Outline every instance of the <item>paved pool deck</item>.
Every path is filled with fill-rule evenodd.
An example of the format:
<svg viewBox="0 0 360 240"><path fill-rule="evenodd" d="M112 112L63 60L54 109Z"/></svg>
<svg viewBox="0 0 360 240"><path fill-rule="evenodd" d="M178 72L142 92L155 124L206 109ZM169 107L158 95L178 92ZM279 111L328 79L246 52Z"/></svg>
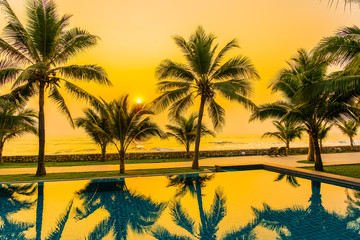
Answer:
<svg viewBox="0 0 360 240"><path fill-rule="evenodd" d="M226 166L227 165L256 164L266 164L266 163L292 167L313 166L310 164L296 163L300 160L306 160L307 155L292 155L290 156L279 157L261 156L246 156L228 157L206 158L199 161L199 166L209 166L213 167L216 165ZM47 167L46 169L47 173L58 173L81 172L119 171L119 164L115 165L102 165L80 166L54 167ZM326 165L351 164L360 164L360 152L353 153L338 153L322 154L323 164ZM170 163L150 163L126 164L126 170L150 169L169 168L174 168L191 167L192 162L172 162ZM37 168L0 168L0 175L30 174L35 174Z"/></svg>

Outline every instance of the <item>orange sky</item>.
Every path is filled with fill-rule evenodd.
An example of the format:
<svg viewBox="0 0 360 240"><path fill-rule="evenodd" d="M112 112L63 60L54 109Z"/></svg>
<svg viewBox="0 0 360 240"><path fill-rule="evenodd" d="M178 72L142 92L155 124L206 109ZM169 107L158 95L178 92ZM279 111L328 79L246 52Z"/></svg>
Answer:
<svg viewBox="0 0 360 240"><path fill-rule="evenodd" d="M311 49L322 37L331 35L340 27L353 25L359 22L360 12L357 6L344 10L343 5L329 8L326 1L314 0L279 0L275 1L263 0L220 0L155 0L151 1L143 0L124 1L114 0L56 0L60 12L74 15L70 23L72 27L79 26L98 36L102 39L97 46L76 58L70 63L85 64L95 63L105 67L114 86L110 88L101 87L91 84L80 84L86 89L93 94L109 100L129 92L133 99L140 97L149 102L157 96L156 87L155 69L162 60L168 58L179 61L183 61L181 54L171 39L171 35L181 35L187 38L195 30L198 25L202 25L207 32L212 32L218 36L217 41L221 47L234 38L238 39L241 49L231 52L229 56L240 54L246 55L251 58L260 74L261 79L254 84L254 92L252 99L256 104L260 104L277 100L278 96L270 93L267 87L278 70L286 65L285 61L294 55L299 48ZM229 103L225 101L220 101L226 110L226 125L223 130L223 134L262 133L268 130L271 125L270 121L263 123L258 122L248 123L249 113L236 103ZM46 106L46 123L47 135L71 135L84 134L82 130L73 130L64 117L57 112L56 107L49 102ZM67 99L74 117L81 116L84 105L67 96ZM25 1L19 0L8 0L18 15L23 19ZM157 117L159 124L166 124L166 112ZM5 21L1 18L0 27L3 28ZM36 107L33 100L32 106Z"/></svg>

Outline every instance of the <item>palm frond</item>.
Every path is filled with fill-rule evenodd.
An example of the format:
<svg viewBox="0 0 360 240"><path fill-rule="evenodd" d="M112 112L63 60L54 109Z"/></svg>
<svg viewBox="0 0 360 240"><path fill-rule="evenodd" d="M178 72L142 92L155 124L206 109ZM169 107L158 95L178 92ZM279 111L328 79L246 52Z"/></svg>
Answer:
<svg viewBox="0 0 360 240"><path fill-rule="evenodd" d="M5 13L8 23L4 30L5 40L9 40L14 42L13 46L14 51L23 52L24 57L23 57L13 51L12 52L17 55L17 58L21 58L23 62L33 62L32 59L37 61L41 61L34 44L30 36L15 14L14 12L6 0L1 0L0 3L1 7L4 9Z"/></svg>
<svg viewBox="0 0 360 240"><path fill-rule="evenodd" d="M5 59L1 60L0 61L0 85L3 85L7 83L12 82L21 71L21 69L19 68L13 63Z"/></svg>
<svg viewBox="0 0 360 240"><path fill-rule="evenodd" d="M89 102L92 102L97 99L92 95L83 89L68 81L65 81L64 86L65 86L65 90L76 98L81 99L83 99Z"/></svg>
<svg viewBox="0 0 360 240"><path fill-rule="evenodd" d="M49 97L51 99L56 103L59 111L65 115L70 122L73 127L74 127L74 123L70 112L65 102L65 100L61 94L56 86L52 85L50 88Z"/></svg>
<svg viewBox="0 0 360 240"><path fill-rule="evenodd" d="M218 90L218 91L223 97L228 99L231 101L236 101L244 106L244 107L252 110L256 108L255 104L249 99L245 97L247 96L249 91L244 89L239 89L236 85L231 83L227 81L228 82L219 82L214 84L214 88Z"/></svg>
<svg viewBox="0 0 360 240"><path fill-rule="evenodd" d="M58 36L62 29L58 29L63 25L59 24L60 19L57 13L57 8L54 1L50 0L49 1L37 0L32 1L28 1L26 10L27 16L27 26L26 31L29 35L33 43L43 62L48 62L50 57L56 46L55 44Z"/></svg>
<svg viewBox="0 0 360 240"><path fill-rule="evenodd" d="M169 59L165 59L167 60L163 60L157 68L156 70L156 74L157 78L161 80L164 79L169 78L180 79L187 82L192 81L196 78L195 77L189 69L187 69L186 65L177 63L174 62Z"/></svg>
<svg viewBox="0 0 360 240"><path fill-rule="evenodd" d="M194 220L190 218L189 214L184 210L179 200L174 200L170 205L170 214L172 218L173 221L179 226L189 232L189 233L193 235L194 234L195 230L194 228L195 224Z"/></svg>
<svg viewBox="0 0 360 240"><path fill-rule="evenodd" d="M214 99L209 99L207 103L208 105L208 113L209 117L212 121L213 125L215 129L220 129L223 125L225 122L225 111L220 105L216 103Z"/></svg>
<svg viewBox="0 0 360 240"><path fill-rule="evenodd" d="M209 219L208 225L210 225L213 227L212 228L216 229L218 225L226 215L226 210L227 212L226 205L226 199L222 190L221 189L217 189L215 193L214 199L212 204L210 208L210 211L205 214L208 215L208 221Z"/></svg>
<svg viewBox="0 0 360 240"><path fill-rule="evenodd" d="M239 48L239 44L238 46L236 39L234 39L227 43L224 48L222 48L214 60L210 69L209 73L212 74L220 65L220 64L224 57L226 53L233 49L234 48Z"/></svg>
<svg viewBox="0 0 360 240"><path fill-rule="evenodd" d="M215 71L211 77L211 79L216 79L220 80L221 79L225 80L229 78L236 78L234 79L240 78L251 79L255 78L259 78L259 76L254 66L250 60L250 59L244 56L239 56L237 57L231 58Z"/></svg>
<svg viewBox="0 0 360 240"><path fill-rule="evenodd" d="M71 66L61 67L57 68L52 71L57 72L58 72L63 76L67 78L69 78L87 81L93 81L103 85L111 86L112 84L107 77L107 75L105 71L102 67L95 65L69 65Z"/></svg>
<svg viewBox="0 0 360 240"><path fill-rule="evenodd" d="M254 121L255 119L264 120L268 118L275 118L279 119L283 117L287 113L289 108L289 104L285 102L279 101L274 103L266 104L261 105L254 109L253 113L250 117L249 121Z"/></svg>
<svg viewBox="0 0 360 240"><path fill-rule="evenodd" d="M161 95L155 99L152 103L152 107L156 110L160 111L166 109L170 104L187 95L190 94L190 89L187 85L186 87L180 88L173 90L163 91Z"/></svg>
<svg viewBox="0 0 360 240"><path fill-rule="evenodd" d="M12 61L20 63L25 63L32 64L33 62L21 52L17 49L12 46L3 39L0 38L0 44L1 56Z"/></svg>
<svg viewBox="0 0 360 240"><path fill-rule="evenodd" d="M192 105L193 105L193 98L194 100L193 94L190 93L190 94L178 100L173 103L172 104L169 110L169 114L168 115L170 119L176 119L180 118L188 108Z"/></svg>
<svg viewBox="0 0 360 240"><path fill-rule="evenodd" d="M46 239L47 240L56 240L61 239L62 234L64 230L66 224L69 218L70 212L72 207L73 201L71 201L68 205L65 211L60 217L57 221L57 225L56 225L55 229L52 230L50 234Z"/></svg>
<svg viewBox="0 0 360 240"><path fill-rule="evenodd" d="M35 82L29 82L25 84L15 88L10 93L0 96L0 98L6 100L10 102L16 103L20 105L24 105L29 99L30 98L37 94L38 88Z"/></svg>
<svg viewBox="0 0 360 240"><path fill-rule="evenodd" d="M40 71L46 71L46 66L45 66L41 63L36 63L34 64L29 66L23 70L21 72L16 79L12 86L12 90L13 89L18 86L27 82L33 82L42 80L42 81L46 80L46 77L39 74L37 73Z"/></svg>
<svg viewBox="0 0 360 240"><path fill-rule="evenodd" d="M225 232L225 236L222 240L242 239L245 240L256 240L256 234L254 231L254 230L257 225L257 223L255 222L251 222L249 223L243 227L238 228L240 229L235 229L226 233Z"/></svg>
<svg viewBox="0 0 360 240"><path fill-rule="evenodd" d="M87 49L96 45L98 41L99 37L91 34L85 30L78 28L73 28L66 31L62 34L58 40L57 48L54 51L49 62L54 65L64 63L66 63L70 58L75 56ZM71 16L64 16L67 20Z"/></svg>
<svg viewBox="0 0 360 240"><path fill-rule="evenodd" d="M155 239L160 240L191 240L191 238L184 236L183 236L172 234L165 228L161 226L156 226L151 232L151 234Z"/></svg>
<svg viewBox="0 0 360 240"><path fill-rule="evenodd" d="M90 233L86 239L89 240L96 240L101 239L107 236L111 230L112 224L113 223L108 220L110 219L106 219L100 222L100 223L96 225L92 232Z"/></svg>

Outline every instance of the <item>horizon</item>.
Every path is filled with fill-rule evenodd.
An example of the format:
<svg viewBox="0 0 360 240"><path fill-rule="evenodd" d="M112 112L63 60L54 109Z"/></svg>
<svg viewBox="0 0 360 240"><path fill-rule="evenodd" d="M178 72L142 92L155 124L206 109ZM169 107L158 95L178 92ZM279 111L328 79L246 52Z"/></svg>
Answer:
<svg viewBox="0 0 360 240"><path fill-rule="evenodd" d="M280 1L276 5L264 0L254 2L249 0L238 2L231 0L220 3L214 0L197 2L183 1L169 2L162 0L155 3L136 1L122 3L112 0L105 4L95 1L79 0L75 2L68 0L57 0L56 2L61 14L73 14L69 27L80 27L101 38L98 45L75 58L71 63L84 64L98 64L106 69L114 86L109 88L85 83L80 85L94 95L104 97L107 101L129 92L134 104L140 98L149 103L156 97L156 86L155 69L161 61L167 58L183 62L180 50L176 46L170 36L180 35L187 39L198 25L202 25L206 32L214 33L217 37L216 42L221 47L234 38L237 39L241 48L229 53L228 57L240 54L250 57L262 78L254 83L254 93L251 98L257 104L272 102L280 98L278 94L272 94L267 87L276 74L296 52L300 47L310 50L324 37L332 35L341 27L355 25L360 9L354 5L351 9L344 9L340 4L337 8L329 7L325 2L311 0L299 1ZM250 113L237 103L231 103L223 99L220 102L226 111L226 123L221 134L259 134L273 129L270 119L264 122L256 121L248 123ZM58 112L57 107L47 100L46 109L46 136L67 136L86 135L82 129L72 129L65 117ZM74 119L82 115L82 109L87 105L66 95L67 102ZM19 18L24 22L24 1L8 0ZM163 127L167 122L167 110L154 119ZM36 98L28 105L36 109ZM0 22L0 27L4 27L4 18ZM207 125L211 126L209 120L205 119ZM192 5L191 9L187 8L188 4ZM197 110L197 104L193 110Z"/></svg>

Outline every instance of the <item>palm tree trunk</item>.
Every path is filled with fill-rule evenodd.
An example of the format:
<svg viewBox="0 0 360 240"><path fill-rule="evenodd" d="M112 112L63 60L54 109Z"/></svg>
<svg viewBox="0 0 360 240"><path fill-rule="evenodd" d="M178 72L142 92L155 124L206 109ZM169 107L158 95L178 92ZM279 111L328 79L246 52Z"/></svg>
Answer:
<svg viewBox="0 0 360 240"><path fill-rule="evenodd" d="M286 154L290 153L289 152L289 147L290 149L289 145L290 147L290 143L288 140L286 143Z"/></svg>
<svg viewBox="0 0 360 240"><path fill-rule="evenodd" d="M323 144L322 143L322 139L319 140L320 146L320 152L322 152Z"/></svg>
<svg viewBox="0 0 360 240"><path fill-rule="evenodd" d="M198 118L198 122L196 134L195 144L194 153L194 157L192 165L192 169L198 169L199 167L198 158L199 160L199 152L201 133L201 126L204 110L206 99L205 95L201 95L201 99L199 111Z"/></svg>
<svg viewBox="0 0 360 240"><path fill-rule="evenodd" d="M316 133L312 135L313 139L314 148L315 152L315 170L319 171L323 171L323 164L322 162L320 150L318 137Z"/></svg>
<svg viewBox="0 0 360 240"><path fill-rule="evenodd" d="M308 208L308 210L312 213L317 213L324 209L324 207L322 205L321 192L320 194L321 188L321 182L316 181L312 180L311 182L312 190L312 194L309 200L310 204Z"/></svg>
<svg viewBox="0 0 360 240"><path fill-rule="evenodd" d="M188 141L186 144L186 158L190 158L190 144Z"/></svg>
<svg viewBox="0 0 360 240"><path fill-rule="evenodd" d="M39 110L38 129L39 143L38 162L38 166L36 174L36 176L44 176L46 175L45 164L45 124L44 107L44 103L45 95L44 97L45 91L45 83L42 81L40 81L39 94Z"/></svg>
<svg viewBox="0 0 360 240"><path fill-rule="evenodd" d="M202 194L201 188L201 184L198 178L196 179L196 183L195 185L197 198L199 210L200 220L201 220L201 224L204 228L206 225L205 218L205 214L203 209Z"/></svg>
<svg viewBox="0 0 360 240"><path fill-rule="evenodd" d="M351 150L355 149L354 148L353 140L351 136L350 138L350 142Z"/></svg>
<svg viewBox="0 0 360 240"><path fill-rule="evenodd" d="M43 182L39 182L38 185L38 196L37 200L36 219L36 240L41 240L41 236L43 219L43 213L44 195L44 184Z"/></svg>
<svg viewBox="0 0 360 240"><path fill-rule="evenodd" d="M3 164L4 163L3 156L2 158L3 151L4 143L0 143L0 163Z"/></svg>
<svg viewBox="0 0 360 240"><path fill-rule="evenodd" d="M307 161L311 161L313 162L315 161L314 146L314 142L312 137L310 133L309 134L309 145L308 154Z"/></svg>
<svg viewBox="0 0 360 240"><path fill-rule="evenodd" d="M120 166L120 173L123 174L125 173L125 162L124 164L125 160L125 152L124 150L120 150L119 152Z"/></svg>
<svg viewBox="0 0 360 240"><path fill-rule="evenodd" d="M105 144L101 146L101 160L99 161L104 162L106 161L106 145Z"/></svg>

